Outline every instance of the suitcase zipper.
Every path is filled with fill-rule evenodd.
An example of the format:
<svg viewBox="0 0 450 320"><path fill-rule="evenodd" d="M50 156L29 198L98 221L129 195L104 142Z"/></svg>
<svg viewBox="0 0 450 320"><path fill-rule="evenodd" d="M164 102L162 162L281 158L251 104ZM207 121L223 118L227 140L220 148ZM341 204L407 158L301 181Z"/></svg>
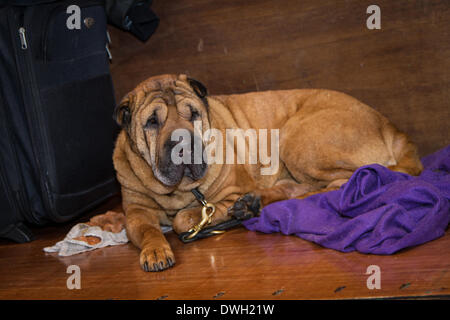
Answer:
<svg viewBox="0 0 450 320"><path fill-rule="evenodd" d="M49 149L48 142L45 137L38 136L36 137L31 137L34 148L35 160L41 177L39 178L43 195L43 200L44 204L47 209L50 216L54 216L53 208L50 204L51 195L47 180L47 172L43 172L39 154L37 148L38 145L42 145L44 150L48 153ZM22 70L26 72L31 80L29 88L31 97L35 101L39 101L39 97L38 90L34 81L34 75L32 69L32 65L30 61L30 53L28 49L28 43L26 34L26 30L23 26L19 28L19 34L21 45L21 49L25 51L23 56L24 62ZM36 111L37 105L31 102L32 108L32 118L37 122L38 126L42 130L41 134L45 136L45 127L42 122ZM34 127L29 122L30 130ZM42 144L37 143L36 140L42 142ZM47 165L52 166L51 161Z"/></svg>
<svg viewBox="0 0 450 320"><path fill-rule="evenodd" d="M20 210L21 214L26 220L39 224L39 219L35 215L32 209L28 199L24 194L25 190L23 178L17 165L17 163L12 164L16 168L16 172L20 173L19 181L19 185L18 190L12 190L14 196L17 201L17 206ZM22 50L28 50L28 45L26 37L26 31L24 27L20 27L18 31ZM18 155L14 145L10 145L13 152L15 160L19 161ZM9 141L13 141L13 137L10 136ZM7 134L9 132L7 128Z"/></svg>
<svg viewBox="0 0 450 320"><path fill-rule="evenodd" d="M24 27L20 27L19 30L19 35L21 44L21 48L22 50L26 50L28 47L26 39L25 30L25 28Z"/></svg>
<svg viewBox="0 0 450 320"><path fill-rule="evenodd" d="M21 51L15 52L18 59L17 65L19 70L18 74L24 90L22 95L25 103L30 105L30 111L32 120L25 114L27 122L30 129L30 133L35 132L40 132L41 134L36 135L30 134L30 138L32 143L34 158L36 163L38 178L40 184L43 204L49 216L53 218L56 221L60 219L54 212L54 207L50 204L53 202L48 183L47 172L43 172L43 168L40 159L40 155L45 158L45 154L49 152L48 142L45 138L46 133L40 117L38 116L37 111L38 105L35 103L39 101L38 87L36 87L35 78L32 67L31 54L27 37L26 30L24 23L24 17L22 12L17 21L16 27L19 33L20 47ZM40 130L32 130L35 122ZM24 74L27 74L29 79L28 83L25 81ZM51 161L47 164L51 167L55 166ZM37 146L41 146L44 151L40 152ZM29 91L26 94L25 90Z"/></svg>

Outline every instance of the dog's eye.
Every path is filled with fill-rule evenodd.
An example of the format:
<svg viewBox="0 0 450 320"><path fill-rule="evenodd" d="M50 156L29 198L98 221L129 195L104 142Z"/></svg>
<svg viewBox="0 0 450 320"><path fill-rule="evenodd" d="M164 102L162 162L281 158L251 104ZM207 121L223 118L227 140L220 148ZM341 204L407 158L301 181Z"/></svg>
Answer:
<svg viewBox="0 0 450 320"><path fill-rule="evenodd" d="M149 117L144 127L146 129L156 128L158 125L158 120L156 114L153 114L153 115Z"/></svg>
<svg viewBox="0 0 450 320"><path fill-rule="evenodd" d="M189 106L191 111L191 117L190 121L194 121L196 120L200 117L200 113L191 106Z"/></svg>

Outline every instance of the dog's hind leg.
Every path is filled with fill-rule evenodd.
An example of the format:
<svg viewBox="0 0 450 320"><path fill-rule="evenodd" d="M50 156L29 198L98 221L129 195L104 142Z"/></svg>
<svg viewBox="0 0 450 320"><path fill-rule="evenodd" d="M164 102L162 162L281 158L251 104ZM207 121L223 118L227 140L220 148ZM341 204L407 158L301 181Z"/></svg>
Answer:
<svg viewBox="0 0 450 320"><path fill-rule="evenodd" d="M330 185L324 188L323 188L313 191L306 193L295 198L298 199L304 199L310 196L317 194L326 192L333 191L340 189L340 185L337 185L333 183L330 183ZM342 184L348 181L348 179L343 182L342 183ZM340 181L339 184L341 183Z"/></svg>
<svg viewBox="0 0 450 320"><path fill-rule="evenodd" d="M296 198L306 193L311 192L318 188L310 184L304 183L299 183L292 179L283 179L278 181L273 187L265 189L257 190L253 192L259 196L261 200L261 206L263 207L271 203L278 201Z"/></svg>
<svg viewBox="0 0 450 320"><path fill-rule="evenodd" d="M415 176L420 174L423 169L422 164L418 155L417 148L412 142L410 142L406 135L398 131L394 126L387 123L383 131L383 135L387 146L391 151L394 157L396 164L388 166L389 169L409 174Z"/></svg>

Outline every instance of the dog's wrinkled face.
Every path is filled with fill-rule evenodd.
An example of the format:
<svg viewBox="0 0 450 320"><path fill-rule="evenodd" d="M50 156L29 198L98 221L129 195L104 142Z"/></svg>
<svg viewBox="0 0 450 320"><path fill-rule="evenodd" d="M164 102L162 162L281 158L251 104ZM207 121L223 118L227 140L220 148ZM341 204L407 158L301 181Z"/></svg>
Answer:
<svg viewBox="0 0 450 320"><path fill-rule="evenodd" d="M207 166L203 159L199 162L194 160L194 143L203 150L203 144L198 134L194 136L194 122L201 123L202 133L210 128L208 117L208 107L206 98L207 92L204 86L198 81L188 78L184 75L165 75L150 78L139 85L122 100L115 112L115 118L118 124L127 132L131 147L151 166L154 176L162 183L167 186L176 186L184 177L192 182L201 179L205 174ZM177 144L189 142L189 139L185 141L181 138L177 141L172 141L172 133L178 129L185 129L190 135L190 148L184 148L177 152L179 157L190 157L191 161L184 161L180 164L174 163L172 155L173 149ZM189 155L183 154L187 149L192 150Z"/></svg>

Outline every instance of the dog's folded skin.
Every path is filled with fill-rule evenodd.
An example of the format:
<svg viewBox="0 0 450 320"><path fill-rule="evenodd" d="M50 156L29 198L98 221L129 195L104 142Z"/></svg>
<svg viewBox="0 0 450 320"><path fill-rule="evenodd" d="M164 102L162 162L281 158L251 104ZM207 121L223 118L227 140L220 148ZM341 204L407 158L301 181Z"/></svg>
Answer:
<svg viewBox="0 0 450 320"><path fill-rule="evenodd" d="M197 187L216 208L212 221L212 225L228 220L233 215L258 214L262 207L272 202L287 199L305 197L312 194L339 188L359 166L377 163L395 170L415 175L420 173L422 167L414 145L378 112L346 94L327 90L306 89L271 91L222 96L208 96L206 89L201 83L182 75L163 75L150 78L139 85L125 97L115 111L116 120L123 129L118 138L113 158L118 179L122 186L123 207L127 216L126 226L129 239L141 249L140 264L145 271L161 271L174 265L175 258L169 244L161 231L160 225L172 225L177 233L185 232L201 220L201 207L190 190ZM177 143L170 140L175 129L185 129L194 136L194 121L200 121L202 133L212 128L217 129L226 137L225 130L234 128L251 129L279 129L279 168L272 175L261 175L261 164L206 164L204 160L200 163L176 164L171 160L172 149Z"/></svg>

